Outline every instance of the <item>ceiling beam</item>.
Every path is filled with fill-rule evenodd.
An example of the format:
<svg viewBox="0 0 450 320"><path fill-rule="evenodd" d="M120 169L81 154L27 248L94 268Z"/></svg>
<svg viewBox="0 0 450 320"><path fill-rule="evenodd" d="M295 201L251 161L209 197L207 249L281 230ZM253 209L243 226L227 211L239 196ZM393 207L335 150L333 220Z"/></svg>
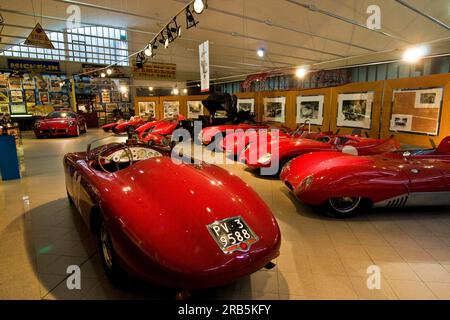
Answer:
<svg viewBox="0 0 450 320"><path fill-rule="evenodd" d="M406 2L407 1L401 0L394 0L398 3L402 5L416 13L428 19L434 23L446 29L446 30L450 30L450 27L446 24L430 15L423 12L411 5Z"/></svg>

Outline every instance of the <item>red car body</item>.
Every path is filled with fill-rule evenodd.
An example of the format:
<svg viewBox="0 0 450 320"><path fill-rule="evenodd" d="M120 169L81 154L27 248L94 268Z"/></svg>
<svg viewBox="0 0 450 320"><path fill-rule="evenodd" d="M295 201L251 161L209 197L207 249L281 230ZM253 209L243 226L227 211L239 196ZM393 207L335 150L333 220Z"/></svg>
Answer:
<svg viewBox="0 0 450 320"><path fill-rule="evenodd" d="M139 140L143 142L157 145L161 145L165 146L169 144L171 136L176 129L180 127L180 122L186 120L185 116L179 115L174 118L166 118L158 121L154 121L150 123L144 125L140 127L136 130L139 136Z"/></svg>
<svg viewBox="0 0 450 320"><path fill-rule="evenodd" d="M230 130L235 130L242 129L240 130L256 129L254 130L262 129L266 129L271 126L267 124L250 124L242 123L240 124L229 124L213 126L207 127L202 129L199 135L199 141L205 145L209 145L210 143L214 141L218 134L221 134L221 136L226 136L227 130L232 131Z"/></svg>
<svg viewBox="0 0 450 320"><path fill-rule="evenodd" d="M267 144L267 150L259 150L259 144L251 144L240 154L239 161L244 162L248 167L258 168L271 167L272 161L277 160L281 167L290 160L301 155L312 152L341 151L339 152L361 155L372 155L397 150L400 146L399 142L394 138L384 139L376 139L347 135L319 135L311 137L314 139L309 139L294 137L281 137L275 140L271 139Z"/></svg>
<svg viewBox="0 0 450 320"><path fill-rule="evenodd" d="M126 121L123 119L121 119L117 121L112 123L107 124L102 126L101 129L103 129L103 131L107 132L111 131L118 125Z"/></svg>
<svg viewBox="0 0 450 320"><path fill-rule="evenodd" d="M118 143L94 149L90 152L71 153L64 156L64 166L67 191L70 198L91 230L96 234L100 233L100 247L107 251L99 250L100 255L108 256L110 248L115 265L147 281L169 287L189 289L219 286L248 275L262 268L278 255L281 238L278 225L269 208L253 190L236 176L216 166L204 163L198 164L175 164L170 157L164 155L144 144L128 144L124 147ZM232 250L224 251L211 232L211 226L219 228L221 223L226 227L225 219L236 219L247 224L256 237L251 241L234 235L236 243L231 247L230 233L225 240ZM129 154L133 155L134 163L130 163ZM180 184L180 181L189 181L189 184ZM104 243L111 243L109 250ZM106 172L98 163L103 163Z"/></svg>
<svg viewBox="0 0 450 320"><path fill-rule="evenodd" d="M301 156L293 160L284 167L281 173L281 179L301 202L315 206L324 205L330 206L336 217L345 217L353 214L363 203L376 207L433 206L450 205L450 137L446 137L441 143L438 148L429 150L403 151L392 152L379 155L359 157L335 152L313 153Z"/></svg>
<svg viewBox="0 0 450 320"><path fill-rule="evenodd" d="M70 111L55 111L50 113L43 119L37 120L34 125L34 132L37 138L49 137L66 136L78 136L82 133L87 132L87 126L85 118L82 116Z"/></svg>
<svg viewBox="0 0 450 320"><path fill-rule="evenodd" d="M111 130L116 134L118 134L126 132L133 132L139 127L146 123L146 122L143 118L139 117L132 117L129 121L125 121L121 123L119 123Z"/></svg>

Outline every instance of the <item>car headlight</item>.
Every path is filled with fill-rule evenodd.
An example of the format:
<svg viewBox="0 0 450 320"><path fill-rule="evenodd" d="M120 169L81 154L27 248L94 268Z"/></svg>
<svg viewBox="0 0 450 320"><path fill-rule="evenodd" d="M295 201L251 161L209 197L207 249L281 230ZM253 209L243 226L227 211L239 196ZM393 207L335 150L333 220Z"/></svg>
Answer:
<svg viewBox="0 0 450 320"><path fill-rule="evenodd" d="M303 179L301 183L300 184L300 188L301 190L305 190L309 188L313 182L314 180L313 174Z"/></svg>
<svg viewBox="0 0 450 320"><path fill-rule="evenodd" d="M261 164L268 164L270 162L271 158L271 153L267 153L263 155L263 156L259 158L257 162Z"/></svg>

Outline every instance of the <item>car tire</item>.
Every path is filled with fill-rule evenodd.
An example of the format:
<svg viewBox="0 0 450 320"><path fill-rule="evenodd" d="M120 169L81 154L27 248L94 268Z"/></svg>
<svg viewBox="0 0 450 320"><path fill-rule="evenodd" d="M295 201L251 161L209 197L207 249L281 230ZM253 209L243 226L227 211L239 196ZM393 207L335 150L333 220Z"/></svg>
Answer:
<svg viewBox="0 0 450 320"><path fill-rule="evenodd" d="M123 271L118 267L116 258L115 257L115 253L113 248L109 229L107 225L106 221L102 215L100 221L98 239L98 247L100 258L104 267L105 273L110 280L114 283L120 283L123 277Z"/></svg>
<svg viewBox="0 0 450 320"><path fill-rule="evenodd" d="M365 200L361 197L340 197L338 198L331 198L327 200L326 207L326 212L329 217L340 219L344 219L354 217L360 210L363 206Z"/></svg>

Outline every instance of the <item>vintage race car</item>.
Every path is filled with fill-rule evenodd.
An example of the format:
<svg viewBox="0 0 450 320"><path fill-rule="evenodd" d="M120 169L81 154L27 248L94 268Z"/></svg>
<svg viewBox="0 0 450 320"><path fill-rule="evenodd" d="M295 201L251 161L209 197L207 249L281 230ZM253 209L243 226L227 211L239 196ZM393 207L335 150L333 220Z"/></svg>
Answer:
<svg viewBox="0 0 450 320"><path fill-rule="evenodd" d="M184 116L180 115L171 118L167 118L144 125L137 129L135 133L138 133L139 140L150 145L167 146L174 143L171 138L174 131L179 128L186 128L191 132L193 125L193 121L187 120Z"/></svg>
<svg viewBox="0 0 450 320"><path fill-rule="evenodd" d="M82 133L87 133L87 126L85 118L82 116L70 111L55 111L50 113L44 118L36 121L33 128L35 134L37 138L49 137L64 136L78 136Z"/></svg>
<svg viewBox="0 0 450 320"><path fill-rule="evenodd" d="M108 276L115 279L126 271L142 279L160 285L181 289L207 288L229 283L265 267L273 267L271 260L278 256L281 238L279 227L270 209L252 189L235 175L219 167L205 163L191 164L174 162L169 156L145 144L130 141L126 143L109 144L84 152L66 154L64 158L65 181L69 199L73 203L92 232L98 236L99 253Z"/></svg>
<svg viewBox="0 0 450 320"><path fill-rule="evenodd" d="M352 216L362 208L371 206L376 207L431 206L445 206L450 205L450 137L446 137L436 149L408 151L398 151L372 156L356 156L334 152L312 153L295 158L284 167L281 173L281 179L302 203L316 206L324 206L328 214L334 217L343 218Z"/></svg>
<svg viewBox="0 0 450 320"><path fill-rule="evenodd" d="M125 121L116 125L112 130L115 134L119 134L125 132L131 134L139 127L145 124L146 122L143 118L136 116L135 117L131 117L129 121Z"/></svg>
<svg viewBox="0 0 450 320"><path fill-rule="evenodd" d="M123 119L119 119L118 121L104 125L100 128L104 131L107 132L111 131L118 125L126 121Z"/></svg>
<svg viewBox="0 0 450 320"><path fill-rule="evenodd" d="M207 127L202 129L197 139L204 145L208 145L214 142L219 145L222 139L227 136L227 131L232 132L238 130L247 130L252 129L256 130L263 129L267 129L270 127L269 124L252 124L243 123L239 124L227 124Z"/></svg>
<svg viewBox="0 0 450 320"><path fill-rule="evenodd" d="M397 150L401 146L395 138L381 139L363 138L358 136L346 135L317 135L308 139L301 137L281 137L275 140L272 138L261 150L259 143L249 144L239 156L239 161L245 163L248 167L257 168L265 168L270 167L273 161L278 161L280 171L287 162L301 155L312 152L338 151L349 154L358 155L372 155Z"/></svg>

